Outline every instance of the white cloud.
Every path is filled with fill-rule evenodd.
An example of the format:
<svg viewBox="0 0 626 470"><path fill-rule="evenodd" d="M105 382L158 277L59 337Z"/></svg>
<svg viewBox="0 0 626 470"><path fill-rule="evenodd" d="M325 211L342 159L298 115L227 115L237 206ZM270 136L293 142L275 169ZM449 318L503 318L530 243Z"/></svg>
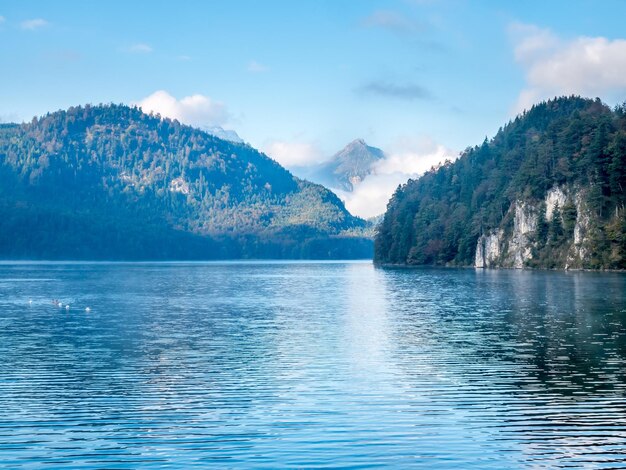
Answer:
<svg viewBox="0 0 626 470"><path fill-rule="evenodd" d="M509 32L515 45L514 54L517 61L521 63L529 63L538 59L549 57L559 47L560 41L550 30L540 28L534 25L519 23L512 23L509 27Z"/></svg>
<svg viewBox="0 0 626 470"><path fill-rule="evenodd" d="M252 73L261 73L269 71L269 67L254 60L251 60L248 65L247 70Z"/></svg>
<svg viewBox="0 0 626 470"><path fill-rule="evenodd" d="M20 23L20 27L25 30L35 30L43 27L49 24L45 19L39 18L34 18L36 19L31 19L23 21Z"/></svg>
<svg viewBox="0 0 626 470"><path fill-rule="evenodd" d="M143 54L150 53L154 50L153 49L150 45L143 43L138 43L131 45L128 49L129 52Z"/></svg>
<svg viewBox="0 0 626 470"><path fill-rule="evenodd" d="M188 62L186 61L190 61L193 59L190 56L186 55L179 55L178 58L178 60Z"/></svg>
<svg viewBox="0 0 626 470"><path fill-rule="evenodd" d="M427 30L428 28L427 24L408 19L407 16L390 10L377 10L365 18L361 22L362 26L369 28L379 28L402 34L411 33L421 33Z"/></svg>
<svg viewBox="0 0 626 470"><path fill-rule="evenodd" d="M409 178L416 178L432 168L448 160L453 160L458 157L458 153L426 137L420 138L399 137L392 145L386 157L375 164L372 174L366 177L361 183L357 184L352 193L336 190L335 191L344 202L351 213L364 217L371 217L384 213L388 202L398 185L406 183Z"/></svg>
<svg viewBox="0 0 626 470"><path fill-rule="evenodd" d="M575 94L591 97L598 96L605 100L622 100L626 91L626 39L611 40L603 37L580 37L569 40L561 39L549 30L530 25L515 23L509 28L515 47L514 52L516 61L524 68L526 76L526 86L519 96L515 111L519 112L530 107L537 102L554 96Z"/></svg>
<svg viewBox="0 0 626 470"><path fill-rule="evenodd" d="M384 160L378 161L374 168L374 173L379 174L391 174L400 173L410 176L415 176L423 173L443 162L447 159L454 159L457 153L440 144L435 143L432 139L425 137L418 139L407 137L399 137L392 146L391 150Z"/></svg>
<svg viewBox="0 0 626 470"><path fill-rule="evenodd" d="M391 196L399 184L404 184L410 177L403 173L396 173L394 174L370 175L354 188L353 192L347 192L335 189L333 190L345 204L347 209L353 214L362 217L367 218L379 215L385 212L387 204Z"/></svg>
<svg viewBox="0 0 626 470"><path fill-rule="evenodd" d="M326 158L317 145L308 142L298 141L272 141L264 145L262 150L268 155L282 165L287 167L310 166L321 162Z"/></svg>
<svg viewBox="0 0 626 470"><path fill-rule="evenodd" d="M230 116L224 104L203 95L199 94L188 96L178 100L167 92L163 90L159 90L140 101L132 104L134 104L142 108L144 112L152 112L161 114L161 116L177 119L181 122L191 125L199 127L221 126L229 120Z"/></svg>
<svg viewBox="0 0 626 470"><path fill-rule="evenodd" d="M6 21L5 17L0 15L0 24L4 23Z"/></svg>
<svg viewBox="0 0 626 470"><path fill-rule="evenodd" d="M18 114L16 113L8 113L6 114L0 114L0 123L14 123L23 122L23 120L19 118Z"/></svg>

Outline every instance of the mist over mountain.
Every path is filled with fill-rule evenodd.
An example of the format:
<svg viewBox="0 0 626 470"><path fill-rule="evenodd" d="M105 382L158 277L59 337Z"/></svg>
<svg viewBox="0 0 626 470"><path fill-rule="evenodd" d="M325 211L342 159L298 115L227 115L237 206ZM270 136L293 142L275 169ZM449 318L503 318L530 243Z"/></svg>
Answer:
<svg viewBox="0 0 626 470"><path fill-rule="evenodd" d="M287 166L296 175L304 179L322 184L334 191L345 204L350 212L366 219L382 215L385 211L388 202L396 188L407 181L418 177L430 169L448 160L455 160L458 156L458 152L434 141L427 136L418 134L414 136L405 136L389 144L389 148L384 151L369 145L362 139L355 140L333 156L322 163L314 163L307 165ZM298 149L294 146L293 152ZM284 153L279 160L283 159Z"/></svg>
<svg viewBox="0 0 626 470"><path fill-rule="evenodd" d="M146 114L136 108L121 105L91 106L87 105L49 114L22 125L7 124L0 126L0 257L42 259L196 259L235 258L343 258L366 257L371 254L371 241L362 236L369 224L351 215L337 196L322 186L298 179L274 161L248 145L229 141L172 120Z"/></svg>
<svg viewBox="0 0 626 470"><path fill-rule="evenodd" d="M304 168L300 168L295 170L299 175L317 183L322 184L330 188L350 192L369 175L372 174L374 164L380 160L384 159L385 155L381 149L367 145L363 139L356 139L335 154L327 161L323 163Z"/></svg>

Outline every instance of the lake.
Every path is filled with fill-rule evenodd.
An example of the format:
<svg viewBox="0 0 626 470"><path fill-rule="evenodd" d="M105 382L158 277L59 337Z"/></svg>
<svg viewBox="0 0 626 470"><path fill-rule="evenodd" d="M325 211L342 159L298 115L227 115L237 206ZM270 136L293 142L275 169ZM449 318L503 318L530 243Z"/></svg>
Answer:
<svg viewBox="0 0 626 470"><path fill-rule="evenodd" d="M626 467L626 274L602 273L453 269L382 270L364 262L227 262L217 263L0 263L0 461L8 466L155 467L372 467L501 468L538 467ZM63 308L53 305L51 299L61 299Z"/></svg>

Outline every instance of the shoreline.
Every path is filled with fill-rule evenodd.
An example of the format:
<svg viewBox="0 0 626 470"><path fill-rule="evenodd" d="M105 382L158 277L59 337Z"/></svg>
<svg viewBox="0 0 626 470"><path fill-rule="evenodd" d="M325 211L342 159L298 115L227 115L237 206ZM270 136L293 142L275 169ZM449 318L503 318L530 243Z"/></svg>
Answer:
<svg viewBox="0 0 626 470"><path fill-rule="evenodd" d="M379 263L373 262L374 268L389 269L422 269L427 268L450 269L469 269L489 271L501 270L520 271L535 271L570 272L597 272L626 273L626 269L603 269L581 268L559 268L525 267L521 268L507 267L496 267L480 268L472 266L460 266L438 265L413 265L397 263Z"/></svg>

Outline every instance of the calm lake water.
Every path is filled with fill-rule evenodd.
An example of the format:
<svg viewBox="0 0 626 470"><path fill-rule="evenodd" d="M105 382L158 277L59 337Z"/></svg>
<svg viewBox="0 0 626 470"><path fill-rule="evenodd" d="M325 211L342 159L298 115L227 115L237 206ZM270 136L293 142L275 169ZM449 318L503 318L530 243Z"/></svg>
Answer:
<svg viewBox="0 0 626 470"><path fill-rule="evenodd" d="M626 274L453 270L380 270L367 263L276 263L86 264L0 264L0 462L6 466L157 467L321 467L411 466L460 468L579 467L626 467ZM54 297L72 305L69 311L51 305Z"/></svg>

